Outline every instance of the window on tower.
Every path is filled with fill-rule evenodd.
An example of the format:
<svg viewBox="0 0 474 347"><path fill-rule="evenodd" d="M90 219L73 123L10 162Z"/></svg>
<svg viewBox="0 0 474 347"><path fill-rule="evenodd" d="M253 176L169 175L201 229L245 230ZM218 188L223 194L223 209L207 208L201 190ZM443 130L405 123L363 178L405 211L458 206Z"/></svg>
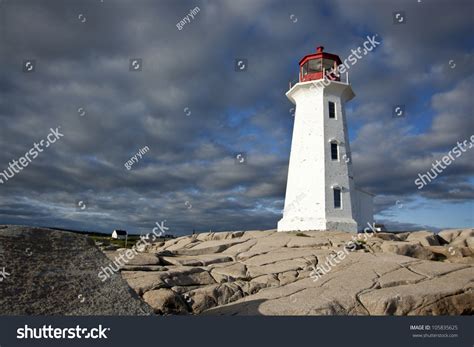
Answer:
<svg viewBox="0 0 474 347"><path fill-rule="evenodd" d="M314 60L309 60L308 71L308 73L314 73L321 72L322 70L322 59L312 59Z"/></svg>
<svg viewBox="0 0 474 347"><path fill-rule="evenodd" d="M331 142L331 159L334 160L338 160L338 144L335 142Z"/></svg>
<svg viewBox="0 0 474 347"><path fill-rule="evenodd" d="M327 74L331 71L336 69L334 69L335 64L334 60L328 59L324 59L323 62L323 67L325 71L326 75Z"/></svg>
<svg viewBox="0 0 474 347"><path fill-rule="evenodd" d="M302 75L303 77L307 75L308 73L308 62L306 62L302 67Z"/></svg>
<svg viewBox="0 0 474 347"><path fill-rule="evenodd" d="M335 107L335 103L330 101L329 101L328 105L329 109L329 118L335 119L336 118Z"/></svg>
<svg viewBox="0 0 474 347"><path fill-rule="evenodd" d="M334 208L336 209L340 209L342 208L341 193L341 189L339 188L333 188L334 202Z"/></svg>

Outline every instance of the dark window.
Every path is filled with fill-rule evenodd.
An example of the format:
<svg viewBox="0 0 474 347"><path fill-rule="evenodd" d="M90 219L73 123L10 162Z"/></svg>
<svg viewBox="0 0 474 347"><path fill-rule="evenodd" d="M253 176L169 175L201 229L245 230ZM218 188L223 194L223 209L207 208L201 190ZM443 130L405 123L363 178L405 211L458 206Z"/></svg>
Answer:
<svg viewBox="0 0 474 347"><path fill-rule="evenodd" d="M323 61L323 67L325 71L326 74L333 70L334 68L334 62L333 60L325 59Z"/></svg>
<svg viewBox="0 0 474 347"><path fill-rule="evenodd" d="M335 142L331 143L331 159L334 160L338 160L338 147L337 143L333 143Z"/></svg>
<svg viewBox="0 0 474 347"><path fill-rule="evenodd" d="M322 63L321 59L314 59L309 61L308 69L308 73L312 73L321 72L322 70Z"/></svg>
<svg viewBox="0 0 474 347"><path fill-rule="evenodd" d="M334 197L334 208L339 209L343 208L342 207L341 198L341 189L337 188L335 188L333 189Z"/></svg>
<svg viewBox="0 0 474 347"><path fill-rule="evenodd" d="M307 62L303 65L302 70L302 75L303 77L307 75L308 73L308 62Z"/></svg>
<svg viewBox="0 0 474 347"><path fill-rule="evenodd" d="M329 109L329 118L334 118L332 119L336 118L335 113L335 103L330 101L329 100L329 105L328 103Z"/></svg>

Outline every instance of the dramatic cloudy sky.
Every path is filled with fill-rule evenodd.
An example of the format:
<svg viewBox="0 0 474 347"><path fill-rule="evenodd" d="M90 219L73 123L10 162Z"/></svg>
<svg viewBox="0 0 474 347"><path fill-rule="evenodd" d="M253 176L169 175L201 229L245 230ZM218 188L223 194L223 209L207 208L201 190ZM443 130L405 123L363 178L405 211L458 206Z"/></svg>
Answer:
<svg viewBox="0 0 474 347"><path fill-rule="evenodd" d="M291 104L285 96L289 81L297 78L298 60L320 45L344 59L370 35L377 34L383 43L349 70L356 98L348 104L347 113L356 179L361 187L376 194L377 220L397 229L473 227L474 151L464 153L433 182L420 191L414 183L417 175L430 169L431 163L474 133L473 112L473 24L474 2L459 0L328 0L300 1L241 0L152 1L90 0L74 1L0 0L0 173L58 125L65 136L42 153L29 166L0 187L0 223L42 225L101 231L122 227L134 232L150 231L156 222L164 220L173 235L201 231L264 229L276 227L283 205L293 122ZM123 166L139 149L148 146L150 150L130 171ZM196 6L201 11L179 31L176 24ZM392 105L405 105L406 115L402 118L392 118ZM129 71L130 58L142 58L142 71ZM248 70L235 72L235 59L247 59ZM394 24L394 11L403 11L404 24ZM22 71L25 60L35 61L34 72ZM234 157L242 152L246 163L240 165ZM76 205L83 200L83 210Z"/></svg>

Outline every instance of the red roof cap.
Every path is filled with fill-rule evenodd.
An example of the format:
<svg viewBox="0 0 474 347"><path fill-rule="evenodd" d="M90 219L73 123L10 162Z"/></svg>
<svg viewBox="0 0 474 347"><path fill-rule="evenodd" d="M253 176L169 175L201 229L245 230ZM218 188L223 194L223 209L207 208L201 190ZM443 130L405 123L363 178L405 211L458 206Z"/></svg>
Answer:
<svg viewBox="0 0 474 347"><path fill-rule="evenodd" d="M305 56L300 60L299 64L300 66L302 65L308 60L320 58L325 58L329 59L334 60L336 61L338 66L339 65L343 63L342 62L339 57L339 56L330 53L324 52L324 47L319 45L316 49L316 53L313 53Z"/></svg>

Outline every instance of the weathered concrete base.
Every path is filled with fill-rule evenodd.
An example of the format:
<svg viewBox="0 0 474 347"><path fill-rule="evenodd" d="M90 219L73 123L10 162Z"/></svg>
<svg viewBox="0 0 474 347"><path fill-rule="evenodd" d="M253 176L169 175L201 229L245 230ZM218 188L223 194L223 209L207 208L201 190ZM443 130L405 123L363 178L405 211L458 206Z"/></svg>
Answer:
<svg viewBox="0 0 474 347"><path fill-rule="evenodd" d="M320 219L308 217L283 217L278 223L277 230L280 232L303 231L313 231L317 230L322 231L333 231L356 232L358 231L357 223L352 219Z"/></svg>

